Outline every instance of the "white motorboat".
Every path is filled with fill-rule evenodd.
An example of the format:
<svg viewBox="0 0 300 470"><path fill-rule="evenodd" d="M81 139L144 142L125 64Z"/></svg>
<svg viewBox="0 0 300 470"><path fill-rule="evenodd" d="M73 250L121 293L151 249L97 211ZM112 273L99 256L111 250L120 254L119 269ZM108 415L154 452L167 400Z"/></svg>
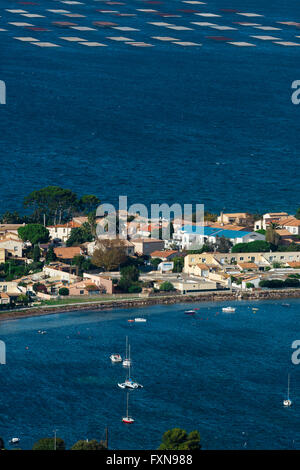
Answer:
<svg viewBox="0 0 300 470"><path fill-rule="evenodd" d="M222 310L222 312L227 313L234 313L236 309L232 307L223 307Z"/></svg>
<svg viewBox="0 0 300 470"><path fill-rule="evenodd" d="M134 423L134 419L130 416L129 415L129 394L127 391L127 401L126 412L126 416L122 418L122 422L126 424L130 424Z"/></svg>
<svg viewBox="0 0 300 470"><path fill-rule="evenodd" d="M290 388L290 374L288 374L288 387L287 398L283 400L283 405L286 407L291 407L292 405L292 401L289 396Z"/></svg>
<svg viewBox="0 0 300 470"><path fill-rule="evenodd" d="M130 367L132 362L131 363L130 352L130 343L128 346L128 338L126 335L126 351L125 358L122 363L123 366L126 367Z"/></svg>
<svg viewBox="0 0 300 470"><path fill-rule="evenodd" d="M120 354L112 354L110 357L111 361L114 363L118 363L122 362L122 358Z"/></svg>
<svg viewBox="0 0 300 470"><path fill-rule="evenodd" d="M184 313L187 315L193 315L197 312L194 310L186 310Z"/></svg>
<svg viewBox="0 0 300 470"><path fill-rule="evenodd" d="M9 441L11 445L12 444L16 444L20 442L20 438L17 438L15 437L13 438Z"/></svg>
<svg viewBox="0 0 300 470"><path fill-rule="evenodd" d="M134 321L137 322L147 322L147 319L143 318L135 318Z"/></svg>

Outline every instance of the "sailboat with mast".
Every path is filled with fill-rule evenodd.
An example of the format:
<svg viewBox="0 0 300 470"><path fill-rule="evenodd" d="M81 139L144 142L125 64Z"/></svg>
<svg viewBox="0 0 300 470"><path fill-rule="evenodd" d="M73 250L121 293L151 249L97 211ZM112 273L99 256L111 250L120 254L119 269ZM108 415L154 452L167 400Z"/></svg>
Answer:
<svg viewBox="0 0 300 470"><path fill-rule="evenodd" d="M134 423L134 419L130 416L129 415L129 392L127 392L127 401L126 412L126 416L122 418L122 422L127 423L125 424L130 424Z"/></svg>
<svg viewBox="0 0 300 470"><path fill-rule="evenodd" d="M134 389L143 388L143 385L140 384L134 381L131 377L131 369L129 365L129 368L128 375L124 383L118 383L119 388L124 389Z"/></svg>
<svg viewBox="0 0 300 470"><path fill-rule="evenodd" d="M128 336L126 336L126 348L125 359L123 360L122 365L125 367L129 367L131 366L130 349L130 343L128 346Z"/></svg>
<svg viewBox="0 0 300 470"><path fill-rule="evenodd" d="M290 374L288 374L288 386L287 399L283 400L283 405L286 407L291 407L292 405L292 399L291 401L289 394L290 396Z"/></svg>

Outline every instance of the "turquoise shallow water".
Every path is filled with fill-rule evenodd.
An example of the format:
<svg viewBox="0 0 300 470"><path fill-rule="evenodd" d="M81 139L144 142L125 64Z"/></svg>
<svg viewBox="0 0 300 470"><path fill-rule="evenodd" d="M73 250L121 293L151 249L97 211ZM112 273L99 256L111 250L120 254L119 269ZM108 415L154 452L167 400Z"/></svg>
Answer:
<svg viewBox="0 0 300 470"><path fill-rule="evenodd" d="M103 438L105 425L109 425L111 449L143 449L158 447L163 431L178 425L188 430L199 429L205 449L283 449L300 448L299 422L300 414L300 367L291 363L291 343L299 337L300 300L290 300L290 307L284 307L277 301L250 303L236 301L237 312L232 315L221 314L221 304L207 303L193 306L201 308L194 318L184 315L185 305L147 307L143 309L125 309L103 312L76 312L4 322L0 323L0 338L7 344L7 364L0 366L1 395L0 406L0 434L6 441L13 436L21 437L21 448L30 448L38 438L50 435L55 427L70 447L79 438ZM131 427L120 422L125 409L125 392L117 388L117 382L125 378L123 366L110 364L109 355L114 352L124 353L126 334L130 339L133 361L133 377L144 385L144 389L130 392L130 410L136 421ZM286 392L288 371L291 375L291 396L294 402L293 409L284 409L281 404ZM145 324L130 324L127 318L145 315L148 320ZM41 329L47 330L46 336L36 333ZM256 314L251 313L253 305L259 308Z"/></svg>

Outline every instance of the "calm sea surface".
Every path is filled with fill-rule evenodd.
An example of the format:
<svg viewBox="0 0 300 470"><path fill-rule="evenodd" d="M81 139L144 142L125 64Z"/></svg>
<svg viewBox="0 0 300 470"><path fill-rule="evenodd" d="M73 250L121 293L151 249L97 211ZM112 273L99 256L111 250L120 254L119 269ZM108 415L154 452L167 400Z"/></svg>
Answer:
<svg viewBox="0 0 300 470"><path fill-rule="evenodd" d="M72 5L46 0L36 5L21 5L15 1L0 0L0 43L0 79L5 80L7 88L7 106L0 106L1 183L0 190L0 211L21 209L23 197L33 190L53 183L68 187L79 193L96 193L102 200L116 203L119 195L128 195L130 202L204 203L208 210L295 210L299 205L299 135L300 107L291 103L291 82L300 78L299 70L300 48L275 44L273 40L252 37L268 35L283 41L300 43L298 25L282 25L279 21L299 21L300 7L298 0L283 1L251 0L209 0L206 5L195 5L176 0L168 0L155 4L134 0L126 0L123 5L111 6L90 0ZM123 37L148 43L155 47L134 47L109 37ZM56 44L61 47L38 47L15 37L27 37ZM77 30L54 26L55 21L68 21L94 30ZM99 42L107 47L89 47L63 39L72 36L91 42ZM194 42L203 46L185 46L155 39L159 36L170 36L182 42ZM95 27L94 20L110 22L132 30ZM206 22L236 29L219 29L192 24L196 22ZM28 17L5 9L22 9L42 17ZM191 29L170 29L152 22L163 22ZM240 47L232 45L228 41L253 43L256 47ZM64 9L72 15L84 15L80 17L69 17L49 9ZM221 16L214 17L196 16L197 11ZM243 16L229 9L263 16ZM241 22L278 29L261 29ZM32 26L15 26L16 22L24 22ZM119 16L130 13L137 16ZM167 13L178 16L160 16Z"/></svg>
<svg viewBox="0 0 300 470"><path fill-rule="evenodd" d="M300 367L291 363L291 343L300 337L296 329L299 324L300 300L290 300L290 307L283 307L279 301L249 303L245 302L230 303L238 308L235 314L221 314L222 304L207 303L191 305L157 306L140 309L123 309L105 312L76 312L10 321L0 322L0 338L7 343L7 364L0 366L0 435L7 441L12 437L21 437L21 448L29 449L38 438L51 435L54 428L70 447L79 438L103 438L105 425L109 425L110 447L116 449L156 449L165 430L178 426L188 430L199 429L204 449L300 449L299 421L300 417ZM109 355L115 352L124 354L126 334L131 344L133 363L132 376L145 387L130 393L130 412L136 421L131 427L120 422L125 412L126 393L117 387L117 383L126 377L122 365L110 364ZM287 393L287 373L291 373L291 395L294 405L291 409L283 409L282 402ZM194 318L183 315L184 308L201 307ZM127 319L144 315L148 323L128 323ZM42 336L36 332L42 328L48 333ZM257 313L252 313L252 307L258 307Z"/></svg>

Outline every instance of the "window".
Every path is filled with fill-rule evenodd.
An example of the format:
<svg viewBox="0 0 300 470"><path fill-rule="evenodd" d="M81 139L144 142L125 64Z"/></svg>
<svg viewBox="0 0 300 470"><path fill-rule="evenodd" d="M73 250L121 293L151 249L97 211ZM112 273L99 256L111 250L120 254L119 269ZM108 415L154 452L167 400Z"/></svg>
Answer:
<svg viewBox="0 0 300 470"><path fill-rule="evenodd" d="M84 290L80 290L80 295L83 295L84 294Z"/></svg>

